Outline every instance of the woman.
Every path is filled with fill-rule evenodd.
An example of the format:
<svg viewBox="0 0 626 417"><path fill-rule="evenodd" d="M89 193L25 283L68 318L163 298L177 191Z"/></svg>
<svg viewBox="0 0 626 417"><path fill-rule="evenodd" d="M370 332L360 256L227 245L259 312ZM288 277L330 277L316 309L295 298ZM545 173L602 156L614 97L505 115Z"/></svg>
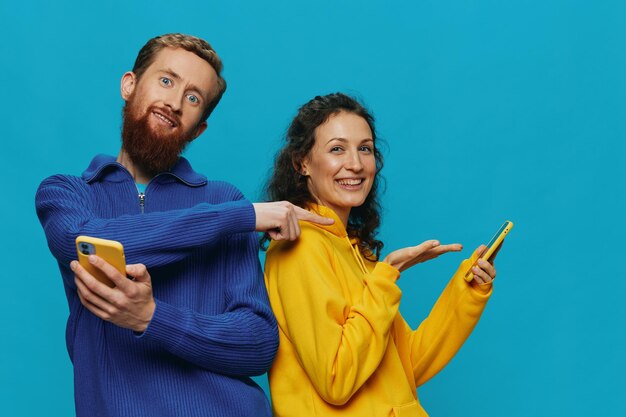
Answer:
<svg viewBox="0 0 626 417"><path fill-rule="evenodd" d="M269 376L274 411L277 416L428 416L417 400L416 388L441 370L459 349L477 322L491 293L491 283L496 273L492 265L486 262L473 269L474 281L468 284L462 276L470 265L465 261L449 283L428 317L417 330L412 330L398 312L401 291L396 284L401 272L414 265L448 252L461 250L461 244L441 245L436 241L426 241L420 245L394 251L378 262L382 242L376 239L380 209L377 199L378 174L382 166L382 157L377 149L373 117L354 99L339 93L315 98L300 108L287 133L287 143L277 157L274 172L268 184L269 200L286 200L336 221L332 226L321 226L301 221L301 237L295 242L271 242L266 256L265 279L271 304L279 325L280 343L279 350ZM482 245L474 255L483 250Z"/></svg>

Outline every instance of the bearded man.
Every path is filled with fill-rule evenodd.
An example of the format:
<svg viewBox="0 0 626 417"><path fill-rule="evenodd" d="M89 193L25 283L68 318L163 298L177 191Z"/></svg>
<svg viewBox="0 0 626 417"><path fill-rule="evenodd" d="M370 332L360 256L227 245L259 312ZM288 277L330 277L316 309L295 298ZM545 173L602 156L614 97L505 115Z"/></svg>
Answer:
<svg viewBox="0 0 626 417"><path fill-rule="evenodd" d="M206 41L189 35L169 34L151 39L140 51L132 71L122 75L121 96L126 102L123 113L122 147L117 158L98 154L81 176L55 175L43 181L36 194L36 208L52 253L58 262L70 310L66 332L67 348L73 365L76 416L269 416L271 412L266 396L249 377L264 373L271 365L278 343L276 323L268 303L257 254L257 231L267 231L276 239L296 239L299 234L298 218L326 224L332 222L284 202L250 204L230 183L210 181L192 169L188 161L180 156L185 146L207 129L206 121L226 89L220 58ZM79 234L120 241L125 249L128 279L96 255L89 260L115 283L113 289L99 282L76 262L75 239Z"/></svg>

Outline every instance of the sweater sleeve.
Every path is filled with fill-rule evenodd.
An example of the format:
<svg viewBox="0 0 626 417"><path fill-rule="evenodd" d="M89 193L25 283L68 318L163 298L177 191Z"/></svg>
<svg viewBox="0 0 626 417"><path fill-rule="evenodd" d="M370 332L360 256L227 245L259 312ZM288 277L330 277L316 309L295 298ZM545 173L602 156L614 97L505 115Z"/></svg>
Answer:
<svg viewBox="0 0 626 417"><path fill-rule="evenodd" d="M270 367L278 347L278 335L276 322L272 313L263 283L258 257L258 241L255 233L233 235L223 247L229 267L229 273L225 277L227 284L225 292L226 308L223 313L215 315L204 314L156 300L156 309L152 320L145 332L138 337L153 340L165 350L188 362L213 372L236 376L249 376L264 374Z"/></svg>
<svg viewBox="0 0 626 417"><path fill-rule="evenodd" d="M319 395L327 402L337 405L345 404L366 381L377 368L385 352L389 338L390 328L398 309L401 293L395 282L399 274L397 270L381 262L365 278L362 293L354 295L353 303L344 296L336 273L333 251L323 234L304 225L300 239L293 244L278 243L267 254L265 276L273 309L280 316L279 324L296 351L297 358Z"/></svg>
<svg viewBox="0 0 626 417"><path fill-rule="evenodd" d="M405 331L409 333L409 341L411 353L411 359L416 385L422 385L440 371L455 355L469 336L477 323L492 292L492 285L480 286L468 283L464 279L464 274L472 263L465 259L461 264L435 304L429 315L414 332L405 322Z"/></svg>
<svg viewBox="0 0 626 417"><path fill-rule="evenodd" d="M185 257L191 250L208 243L224 235L241 232L253 232L255 225L255 214L251 203L243 199L215 205L204 203L185 209L139 214L129 214L111 218L99 218L90 206L88 192L78 178L63 176L53 176L41 183L36 195L36 210L47 237L49 248L60 264L66 265L76 258L75 238L81 234L120 241L124 246L126 257L129 263L141 262L150 267L157 267L175 262ZM74 287L73 282L68 282L69 286Z"/></svg>

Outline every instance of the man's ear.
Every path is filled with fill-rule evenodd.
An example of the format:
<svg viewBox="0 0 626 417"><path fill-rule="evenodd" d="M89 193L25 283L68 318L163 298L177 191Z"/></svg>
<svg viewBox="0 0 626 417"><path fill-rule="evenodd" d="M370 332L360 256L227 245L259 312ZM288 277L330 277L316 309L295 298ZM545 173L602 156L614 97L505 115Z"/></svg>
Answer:
<svg viewBox="0 0 626 417"><path fill-rule="evenodd" d="M125 73L122 77L121 82L121 95L124 100L128 101L134 90L136 85L136 75L130 71Z"/></svg>
<svg viewBox="0 0 626 417"><path fill-rule="evenodd" d="M195 140L198 136L199 136L206 130L207 126L207 121L206 120L202 122L196 127L196 128L195 132L192 134L191 141Z"/></svg>

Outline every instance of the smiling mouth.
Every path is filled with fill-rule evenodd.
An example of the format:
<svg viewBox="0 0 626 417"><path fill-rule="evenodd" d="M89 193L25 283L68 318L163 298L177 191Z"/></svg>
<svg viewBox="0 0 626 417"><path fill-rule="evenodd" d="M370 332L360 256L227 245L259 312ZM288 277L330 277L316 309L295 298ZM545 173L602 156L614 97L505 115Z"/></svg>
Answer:
<svg viewBox="0 0 626 417"><path fill-rule="evenodd" d="M165 124L170 126L171 128L177 127L177 123L175 121L161 113L153 110L152 113L154 116Z"/></svg>
<svg viewBox="0 0 626 417"><path fill-rule="evenodd" d="M358 179L339 179L335 180L342 188L353 189L359 188L363 183L364 181L363 177Z"/></svg>

